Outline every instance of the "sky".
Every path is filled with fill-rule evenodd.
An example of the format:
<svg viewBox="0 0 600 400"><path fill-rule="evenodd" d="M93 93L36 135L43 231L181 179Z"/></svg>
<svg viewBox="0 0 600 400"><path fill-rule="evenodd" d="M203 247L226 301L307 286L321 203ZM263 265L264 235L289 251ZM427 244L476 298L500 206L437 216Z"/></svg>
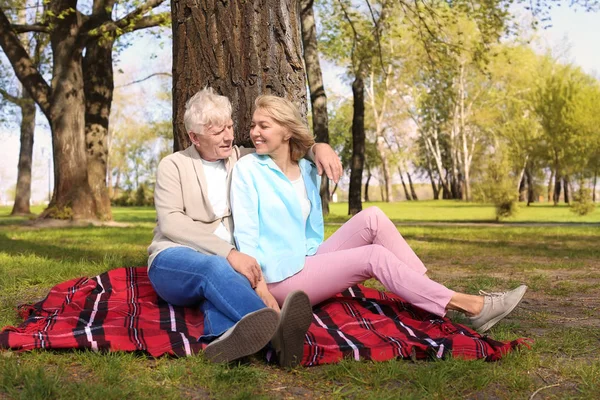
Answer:
<svg viewBox="0 0 600 400"><path fill-rule="evenodd" d="M540 50L549 48L563 55L567 61L582 67L584 71L600 78L600 13L587 13L559 6L551 11L551 26L540 32L539 38L533 46ZM147 36L138 40L119 56L120 61L117 69L124 71L115 73L116 86L147 76L154 72L171 72L171 49L167 43L161 49L155 45L156 39ZM49 149L51 145L50 133L45 126L44 117L40 116L34 144L34 151L32 201L38 203L47 199L49 190L53 184L52 162ZM0 125L0 200L0 205L9 203L16 182L19 147L19 136L18 127L8 127ZM330 63L322 62L325 87L328 94L347 96L351 93L349 84L341 79L345 69L335 67ZM118 90L126 90L138 98L144 99L145 109L153 112L153 100L160 89L160 79L153 78L143 83ZM565 49L569 49L565 57Z"/></svg>

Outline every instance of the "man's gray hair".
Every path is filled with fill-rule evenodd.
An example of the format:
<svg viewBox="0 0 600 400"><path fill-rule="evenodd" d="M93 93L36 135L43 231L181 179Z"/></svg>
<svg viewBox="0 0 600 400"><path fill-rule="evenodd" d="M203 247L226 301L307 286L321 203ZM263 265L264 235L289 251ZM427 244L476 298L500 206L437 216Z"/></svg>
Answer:
<svg viewBox="0 0 600 400"><path fill-rule="evenodd" d="M205 87L189 99L186 104L186 109L184 115L184 124L187 133L193 132L197 134L204 134L204 127L213 126L221 126L227 123L232 114L232 107L228 98L215 93L213 89L209 87Z"/></svg>

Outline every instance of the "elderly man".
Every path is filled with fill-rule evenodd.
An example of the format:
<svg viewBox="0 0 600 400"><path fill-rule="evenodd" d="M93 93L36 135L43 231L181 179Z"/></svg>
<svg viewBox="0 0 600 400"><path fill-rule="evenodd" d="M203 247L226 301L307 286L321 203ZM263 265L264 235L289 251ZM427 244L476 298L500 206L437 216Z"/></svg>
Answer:
<svg viewBox="0 0 600 400"><path fill-rule="evenodd" d="M257 352L271 341L282 366L293 366L301 361L304 336L312 319L312 312L308 298L303 292L290 293L281 310L267 288L259 265L255 259L236 250L232 240L233 223L229 203L229 191L233 166L239 158L255 150L233 146L232 108L228 99L215 93L211 88L205 88L194 95L186 105L184 120L192 145L184 150L165 157L159 164L154 195L158 221L149 250L149 277L158 295L171 304L182 306L200 305L204 314L204 334L201 339L210 342L205 350L205 356L215 362L228 362ZM307 156L315 161L320 173L325 172L330 179L337 181L342 173L341 162L328 144L315 144Z"/></svg>

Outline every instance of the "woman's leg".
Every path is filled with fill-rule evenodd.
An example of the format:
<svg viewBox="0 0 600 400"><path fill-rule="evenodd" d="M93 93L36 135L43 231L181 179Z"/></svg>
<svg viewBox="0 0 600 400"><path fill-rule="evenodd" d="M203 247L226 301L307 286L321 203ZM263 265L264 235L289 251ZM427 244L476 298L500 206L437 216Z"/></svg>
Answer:
<svg viewBox="0 0 600 400"><path fill-rule="evenodd" d="M335 251L342 250L375 244L380 245L389 250L399 260L409 268L423 275L427 270L423 263L406 242L390 219L377 207L369 207L354 216L340 228L319 247L317 254L323 254Z"/></svg>
<svg viewBox="0 0 600 400"><path fill-rule="evenodd" d="M149 270L149 278L159 296L169 303L179 306L189 306L198 305L203 301L202 308L205 318L205 336L218 336L230 328L247 314L265 308L265 304L251 287L247 279L235 271L223 257L206 255L186 247L173 247L162 251L155 258Z"/></svg>
<svg viewBox="0 0 600 400"><path fill-rule="evenodd" d="M306 258L303 270L281 282L269 284L269 290L281 305L288 293L294 290L304 290L308 295L312 305L323 301L355 284L363 282L372 277L377 278L387 289L401 296L414 305L440 316L445 315L446 307L455 293L442 285L427 278L398 259L394 253L380 245L364 245L359 247L317 254Z"/></svg>

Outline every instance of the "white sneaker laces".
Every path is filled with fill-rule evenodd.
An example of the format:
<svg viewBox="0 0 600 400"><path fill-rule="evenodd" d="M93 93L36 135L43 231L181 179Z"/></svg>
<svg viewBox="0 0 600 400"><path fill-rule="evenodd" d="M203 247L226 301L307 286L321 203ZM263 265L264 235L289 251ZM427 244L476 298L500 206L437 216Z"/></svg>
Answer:
<svg viewBox="0 0 600 400"><path fill-rule="evenodd" d="M479 295L493 297L500 297L504 296L507 292L487 292L483 290L479 290Z"/></svg>

